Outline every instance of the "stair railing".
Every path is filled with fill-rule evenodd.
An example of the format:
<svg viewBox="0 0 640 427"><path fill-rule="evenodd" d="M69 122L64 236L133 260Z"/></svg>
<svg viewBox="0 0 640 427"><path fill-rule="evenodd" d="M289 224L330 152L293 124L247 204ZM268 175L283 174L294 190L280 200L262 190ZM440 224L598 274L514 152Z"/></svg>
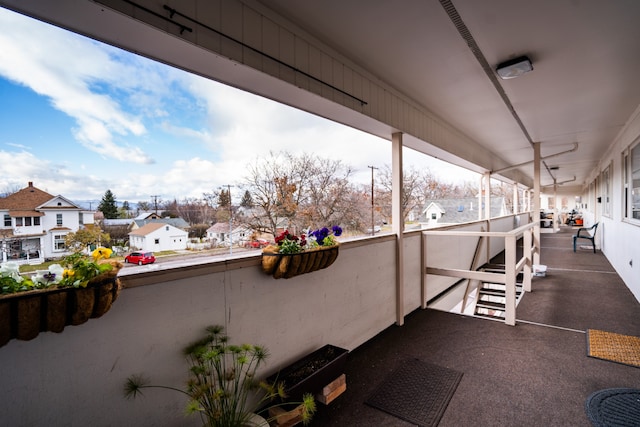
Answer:
<svg viewBox="0 0 640 427"><path fill-rule="evenodd" d="M531 282L533 259L533 254L539 254L539 247L535 246L533 237L534 227L539 226L539 222L532 222L507 232L475 231L441 230L423 230L423 246L423 253L427 254L426 241L430 235L484 238L496 237L505 239L505 273L499 273L447 268L440 268L427 265L425 269L425 274L445 276L505 284L505 295L506 299L505 310L505 323L514 327L516 320L516 278L519 272L523 272L523 290L531 293ZM522 235L523 241L523 255L520 259L516 260L516 247L517 241Z"/></svg>

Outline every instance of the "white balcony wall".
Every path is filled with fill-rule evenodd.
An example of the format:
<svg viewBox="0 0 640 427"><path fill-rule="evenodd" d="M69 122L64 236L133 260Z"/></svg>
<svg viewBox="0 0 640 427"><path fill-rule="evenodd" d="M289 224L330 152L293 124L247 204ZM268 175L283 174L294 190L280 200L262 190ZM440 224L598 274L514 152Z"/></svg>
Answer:
<svg viewBox="0 0 640 427"><path fill-rule="evenodd" d="M182 348L198 337L206 325L224 324L233 342L264 344L271 352L264 374L268 374L327 343L352 350L395 322L395 236L388 235L344 244L335 263L327 269L289 279L276 280L261 271L259 254L216 263L163 270L160 264L149 266L144 274L126 275L127 268L121 273L126 286L109 312L80 326L69 326L60 334L43 332L32 341L13 340L0 349L3 384L0 402L3 425L110 426L199 426L197 418L184 420L183 409L185 402L183 396L164 390L148 390L144 397L131 401L124 398L122 391L125 379L128 375L143 373L156 383L182 387L186 378L187 365L181 354ZM405 268L415 270L420 259L413 257ZM419 299L406 307L419 307Z"/></svg>

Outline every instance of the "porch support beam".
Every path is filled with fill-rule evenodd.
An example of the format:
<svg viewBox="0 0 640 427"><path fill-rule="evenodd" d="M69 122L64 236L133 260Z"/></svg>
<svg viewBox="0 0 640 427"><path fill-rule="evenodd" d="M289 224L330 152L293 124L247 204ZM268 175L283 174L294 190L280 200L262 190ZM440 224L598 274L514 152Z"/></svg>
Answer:
<svg viewBox="0 0 640 427"><path fill-rule="evenodd" d="M491 232L491 173L487 172L483 174L484 188L484 218L486 222L487 232ZM488 264L491 260L491 239L487 237L486 242L486 261Z"/></svg>
<svg viewBox="0 0 640 427"><path fill-rule="evenodd" d="M540 168L541 164L540 147L540 142L533 142L534 154L534 183L533 196L532 221L536 223L534 230L534 244L537 249L533 256L533 264L538 265L540 264L540 209L541 205L540 196Z"/></svg>
<svg viewBox="0 0 640 427"><path fill-rule="evenodd" d="M400 131L392 134L392 229L396 236L396 324L401 327L404 323L404 272L403 241L404 221L402 205L403 181L403 160L402 156L403 140L403 135Z"/></svg>

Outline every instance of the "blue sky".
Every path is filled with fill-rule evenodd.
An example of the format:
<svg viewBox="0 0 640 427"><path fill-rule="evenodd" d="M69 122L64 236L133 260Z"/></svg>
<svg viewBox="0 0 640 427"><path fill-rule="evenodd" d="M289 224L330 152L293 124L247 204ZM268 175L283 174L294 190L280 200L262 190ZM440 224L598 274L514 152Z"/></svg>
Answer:
<svg viewBox="0 0 640 427"><path fill-rule="evenodd" d="M164 200L197 198L226 184L237 185L242 183L248 165L272 151L286 150L293 153L312 152L329 157L341 152L343 161L356 169L355 179L365 183L370 181L369 165L382 166L390 163L390 142L280 104L167 66L0 8L0 125L0 191L23 188L30 180L37 187L55 195L60 194L72 200L99 200L109 188L120 202L150 201L153 194ZM434 173L461 176L434 159L406 150L405 165L430 168Z"/></svg>

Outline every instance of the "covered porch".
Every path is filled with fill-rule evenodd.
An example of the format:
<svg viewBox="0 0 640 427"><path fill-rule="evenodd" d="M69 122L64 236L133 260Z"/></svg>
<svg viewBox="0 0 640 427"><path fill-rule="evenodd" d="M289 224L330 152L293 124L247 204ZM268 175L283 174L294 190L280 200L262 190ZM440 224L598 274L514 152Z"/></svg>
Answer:
<svg viewBox="0 0 640 427"><path fill-rule="evenodd" d="M364 404L366 400L382 381L403 361L414 358L463 373L462 378L438 426L494 425L591 426L585 411L585 401L592 392L608 388L635 388L640 382L640 370L635 367L588 357L586 330L594 329L634 336L640 328L640 306L601 252L595 254L586 248L573 253L571 236L576 231L570 227L562 227L558 233L542 233L542 262L548 266L547 277L533 277L532 292L526 294L517 309L517 326L513 328L499 322L429 309L415 311L408 315L403 327L391 326L350 353L346 370L348 390L329 406L321 406L312 426L406 426L415 425Z"/></svg>

